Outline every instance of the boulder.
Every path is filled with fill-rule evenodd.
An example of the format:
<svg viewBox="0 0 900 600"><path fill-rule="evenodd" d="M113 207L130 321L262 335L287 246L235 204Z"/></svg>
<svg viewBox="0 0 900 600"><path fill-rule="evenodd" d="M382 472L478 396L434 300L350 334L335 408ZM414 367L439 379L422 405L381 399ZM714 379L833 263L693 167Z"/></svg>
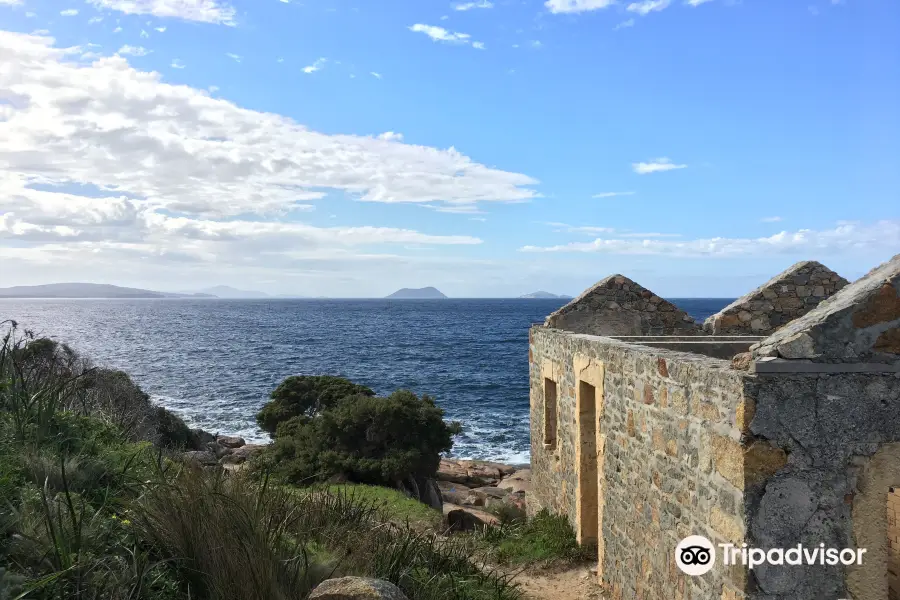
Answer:
<svg viewBox="0 0 900 600"><path fill-rule="evenodd" d="M224 463L220 465L226 472L231 473L236 473L242 471L247 467L247 463L246 462L242 463Z"/></svg>
<svg viewBox="0 0 900 600"><path fill-rule="evenodd" d="M234 436L219 436L216 440L218 444L226 448L233 449L239 448L245 445L246 443L244 439L240 437Z"/></svg>
<svg viewBox="0 0 900 600"><path fill-rule="evenodd" d="M399 489L411 497L437 510L441 510L443 505L442 492L434 480L426 478L409 476L397 486Z"/></svg>
<svg viewBox="0 0 900 600"><path fill-rule="evenodd" d="M206 451L189 451L183 453L182 456L185 461L191 464L199 466L213 466L218 464L218 457L212 452Z"/></svg>
<svg viewBox="0 0 900 600"><path fill-rule="evenodd" d="M436 476L438 480L466 485L483 486L491 486L496 484L505 476L515 472L515 468L503 464L484 461L442 459Z"/></svg>
<svg viewBox="0 0 900 600"><path fill-rule="evenodd" d="M254 454L264 449L264 445L247 444L233 450L221 458L221 463L242 464Z"/></svg>
<svg viewBox="0 0 900 600"><path fill-rule="evenodd" d="M215 436L212 434L200 428L191 429L191 443L192 449L197 450L205 448L210 443L215 441Z"/></svg>
<svg viewBox="0 0 900 600"><path fill-rule="evenodd" d="M448 481L437 480L436 483L442 494L448 492L454 492L467 493L471 489L469 487L462 484L457 483Z"/></svg>
<svg viewBox="0 0 900 600"><path fill-rule="evenodd" d="M447 526L450 531L469 531L499 524L499 519L494 515L478 509L445 503L443 507L443 514Z"/></svg>
<svg viewBox="0 0 900 600"><path fill-rule="evenodd" d="M207 444L205 448L207 452L214 454L217 458L221 458L227 454L231 453L231 450L222 446L215 441L214 441Z"/></svg>
<svg viewBox="0 0 900 600"><path fill-rule="evenodd" d="M409 600L398 587L389 582L377 579L354 577L343 577L336 579L331 579L324 581L315 588L309 596L309 600Z"/></svg>
<svg viewBox="0 0 900 600"><path fill-rule="evenodd" d="M532 488L531 485L531 469L522 469L505 478L499 483L497 487L512 492L530 492Z"/></svg>
<svg viewBox="0 0 900 600"><path fill-rule="evenodd" d="M505 489L501 489L498 487L480 487L471 490L476 494L494 498L501 499L508 495L509 491Z"/></svg>

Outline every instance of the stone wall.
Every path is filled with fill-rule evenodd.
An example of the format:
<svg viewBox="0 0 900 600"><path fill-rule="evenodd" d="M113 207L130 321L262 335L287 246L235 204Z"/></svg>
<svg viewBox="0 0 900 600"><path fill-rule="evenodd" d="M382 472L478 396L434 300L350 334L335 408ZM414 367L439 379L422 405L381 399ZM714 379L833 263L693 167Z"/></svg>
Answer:
<svg viewBox="0 0 900 600"><path fill-rule="evenodd" d="M703 329L686 313L623 275L612 275L602 280L546 318L546 326L573 332L597 335L701 335Z"/></svg>
<svg viewBox="0 0 900 600"><path fill-rule="evenodd" d="M819 304L816 308L790 323L751 348L754 358L765 357L835 363L897 363L900 359L900 255L897 255L859 280L847 286L838 294Z"/></svg>
<svg viewBox="0 0 900 600"><path fill-rule="evenodd" d="M888 600L888 537L887 506L889 488L900 484L900 373L830 373L826 374L783 374L753 378L747 395L755 397L755 413L750 425L750 433L787 452L788 464L761 486L745 491L744 505L747 509L748 543L762 549L795 547L799 542L808 547L867 548L862 566L759 566L753 570L747 588L750 599L817 600L823 598L854 598L860 600Z"/></svg>
<svg viewBox="0 0 900 600"><path fill-rule="evenodd" d="M795 264L758 288L738 299L705 321L703 327L709 335L738 335L742 334L767 335L791 321L805 314L846 286L849 282L820 263L813 261L804 261Z"/></svg>
<svg viewBox="0 0 900 600"><path fill-rule="evenodd" d="M582 538L591 539L582 525L578 469L584 459L582 449L595 447L600 479L597 509L599 576L611 599L721 598L745 588L746 575L740 570L717 569L703 577L688 577L675 567L673 552L679 540L691 534L704 535L716 543L741 543L745 531L743 493L746 481L756 482L784 465L784 453L762 442L753 448L742 447L741 436L749 414L744 391L749 374L732 369L727 361L535 326L530 333L531 377L532 491L527 503L531 515L543 508L568 516ZM579 436L579 380L595 381L598 376L603 379L596 385L598 438L593 446ZM556 380L558 427L555 445L543 444L544 378Z"/></svg>

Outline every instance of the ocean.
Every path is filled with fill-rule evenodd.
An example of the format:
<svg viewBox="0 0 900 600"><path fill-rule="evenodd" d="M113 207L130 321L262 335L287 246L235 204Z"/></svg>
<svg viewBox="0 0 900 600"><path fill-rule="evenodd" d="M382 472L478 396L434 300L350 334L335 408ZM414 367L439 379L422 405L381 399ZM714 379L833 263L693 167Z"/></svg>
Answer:
<svg viewBox="0 0 900 600"><path fill-rule="evenodd" d="M241 435L249 442L268 442L268 436L256 428L254 417L273 389L288 375L341 375L383 394L402 388L433 396L449 418L462 422L465 431L455 441L452 457L529 463L528 328L567 302L563 300L501 299L399 300L220 300L216 299L38 300L0 299L0 320L15 319L22 327L65 342L99 365L124 370L156 401L180 414L191 426L225 434ZM700 322L730 303L732 299L669 299Z"/></svg>

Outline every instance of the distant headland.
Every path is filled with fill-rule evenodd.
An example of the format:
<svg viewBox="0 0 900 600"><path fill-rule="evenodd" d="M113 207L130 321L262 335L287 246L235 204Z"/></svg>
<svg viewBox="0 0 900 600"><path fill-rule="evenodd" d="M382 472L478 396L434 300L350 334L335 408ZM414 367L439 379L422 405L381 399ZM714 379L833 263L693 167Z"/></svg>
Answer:
<svg viewBox="0 0 900 600"><path fill-rule="evenodd" d="M518 298L527 299L572 299L572 296L564 295L559 295L551 293L544 291L538 291L520 296Z"/></svg>
<svg viewBox="0 0 900 600"><path fill-rule="evenodd" d="M434 287L426 287L417 289L409 288L403 288L387 296L388 299L445 299L448 297Z"/></svg>
<svg viewBox="0 0 900 600"><path fill-rule="evenodd" d="M170 293L153 291L144 289L124 287L106 284L80 283L56 283L52 284L29 286L19 286L4 288L0 288L0 298L215 298L213 294L199 293Z"/></svg>

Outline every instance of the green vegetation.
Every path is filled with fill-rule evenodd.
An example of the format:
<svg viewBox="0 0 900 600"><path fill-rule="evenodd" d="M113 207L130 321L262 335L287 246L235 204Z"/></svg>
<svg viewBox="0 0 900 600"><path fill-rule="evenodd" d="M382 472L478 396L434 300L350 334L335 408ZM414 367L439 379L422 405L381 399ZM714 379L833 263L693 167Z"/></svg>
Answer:
<svg viewBox="0 0 900 600"><path fill-rule="evenodd" d="M578 545L574 531L565 516L551 514L544 509L528 521L521 515L504 520L501 514L501 526L489 528L480 534L481 543L491 549L492 558L502 564L516 565L538 563L580 563L596 561L596 547Z"/></svg>
<svg viewBox="0 0 900 600"><path fill-rule="evenodd" d="M437 472L441 454L452 448L452 436L460 431L459 423L445 423L442 411L429 396L418 397L410 391L398 390L384 399L364 392L338 398L339 393L350 393L361 387L347 380L333 377L295 377L285 381L276 391L280 395L260 411L258 421L275 427L275 441L260 464L294 484L305 484L337 478L352 482L395 487L408 478L429 478ZM276 414L290 417L285 420L274 419ZM292 398L288 411L284 399Z"/></svg>
<svg viewBox="0 0 900 600"><path fill-rule="evenodd" d="M355 384L344 378L332 376L291 376L284 380L271 394L271 401L265 405L257 415L257 422L261 429L275 435L278 425L298 416L314 417L323 411L332 407L340 401L349 396L375 396L374 392L367 387Z"/></svg>
<svg viewBox="0 0 900 600"><path fill-rule="evenodd" d="M358 575L386 579L400 586L411 600L513 600L521 596L506 576L482 569L472 538L443 536L431 529L413 526L433 518L433 511L389 490L353 485L297 489L262 471L246 473L193 469L178 461L177 449L194 447L198 437L175 416L154 407L144 393L123 373L95 368L65 345L23 334L11 323L0 347L0 600L303 600L316 583L331 576ZM405 392L381 400L363 392L353 396L362 405L356 409L343 399L312 406L282 422L277 439L294 441L300 431L317 431L330 435L338 450L334 457L318 459L317 465L337 464L342 472L377 479L433 471L435 453L448 446L451 428L431 401ZM344 424L363 437L355 443L335 429ZM403 428L427 432L420 441ZM325 448L294 442L294 448Z"/></svg>
<svg viewBox="0 0 900 600"><path fill-rule="evenodd" d="M429 527L437 530L441 524L442 516L440 512L420 502L409 497L400 491L384 487L356 484L336 484L327 486L327 490L332 493L347 496L368 504L376 506L393 521L399 523L408 523L416 528Z"/></svg>

